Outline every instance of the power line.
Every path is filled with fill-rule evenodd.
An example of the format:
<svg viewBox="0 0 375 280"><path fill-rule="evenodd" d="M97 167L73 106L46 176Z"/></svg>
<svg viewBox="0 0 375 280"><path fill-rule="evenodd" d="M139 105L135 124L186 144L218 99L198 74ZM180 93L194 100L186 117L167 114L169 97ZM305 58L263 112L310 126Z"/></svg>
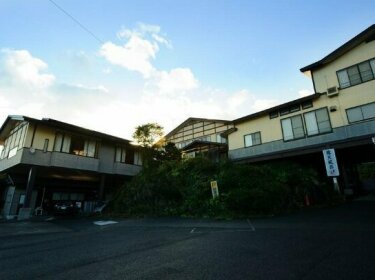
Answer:
<svg viewBox="0 0 375 280"><path fill-rule="evenodd" d="M66 15L70 18L77 24L85 31L89 34L97 41L102 44L105 42L102 40L86 27L82 24L68 12L60 6L54 1L52 0L47 0L51 3Z"/></svg>

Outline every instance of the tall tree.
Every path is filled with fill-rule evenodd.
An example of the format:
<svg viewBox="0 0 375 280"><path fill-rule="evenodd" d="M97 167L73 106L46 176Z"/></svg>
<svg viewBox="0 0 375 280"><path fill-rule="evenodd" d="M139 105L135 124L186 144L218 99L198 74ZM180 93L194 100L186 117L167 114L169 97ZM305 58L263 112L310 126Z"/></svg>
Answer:
<svg viewBox="0 0 375 280"><path fill-rule="evenodd" d="M139 145L143 146L144 147L152 147L156 140L163 135L163 127L156 123L148 123L143 125L137 126L135 132L134 131L133 137Z"/></svg>

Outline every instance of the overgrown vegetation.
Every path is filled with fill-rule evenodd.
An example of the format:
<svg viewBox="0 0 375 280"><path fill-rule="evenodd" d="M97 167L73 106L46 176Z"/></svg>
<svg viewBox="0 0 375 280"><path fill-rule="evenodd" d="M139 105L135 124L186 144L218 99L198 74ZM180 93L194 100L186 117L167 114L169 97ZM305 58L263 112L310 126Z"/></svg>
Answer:
<svg viewBox="0 0 375 280"><path fill-rule="evenodd" d="M259 165L239 165L228 162L214 163L204 158L196 158L179 161L177 156L172 157L163 155L166 160L158 161L153 164L147 164L140 174L133 179L131 183L121 189L112 204L112 211L131 216L174 216L233 217L242 217L252 215L266 215L287 212L301 207L305 204L307 195L311 204L333 204L341 199L334 191L332 187L325 182L325 178L321 179L314 170L290 162L270 163ZM213 179L218 182L220 194L219 198L213 199L211 194L210 183Z"/></svg>

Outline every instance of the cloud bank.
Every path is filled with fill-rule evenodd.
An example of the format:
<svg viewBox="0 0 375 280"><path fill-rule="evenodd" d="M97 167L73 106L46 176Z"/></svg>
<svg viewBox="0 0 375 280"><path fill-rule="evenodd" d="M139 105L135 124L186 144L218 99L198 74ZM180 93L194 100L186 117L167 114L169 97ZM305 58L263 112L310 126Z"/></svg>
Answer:
<svg viewBox="0 0 375 280"><path fill-rule="evenodd" d="M189 67L179 65L171 69L158 69L155 65L159 52L164 48L168 51L174 51L172 43L158 25L151 25L140 23L133 29L122 28L117 34L118 43L108 41L101 45L98 51L99 56L92 56L104 66L101 79L92 81L88 83L72 83L61 80L53 73L49 71L48 64L40 58L34 56L27 50L4 49L0 51L0 121L4 121L7 115L12 114L25 115L38 118L47 117L82 126L129 139L137 125L149 122L157 122L163 126L166 133L189 117L199 117L231 120L279 104L278 100L260 98L246 88L231 92L221 89L211 88L200 81ZM107 78L119 71L131 72L139 74L141 81L139 87L129 88L125 82L119 87L114 87ZM88 56L84 51L80 51L76 54L88 63ZM301 95L307 92L301 91Z"/></svg>

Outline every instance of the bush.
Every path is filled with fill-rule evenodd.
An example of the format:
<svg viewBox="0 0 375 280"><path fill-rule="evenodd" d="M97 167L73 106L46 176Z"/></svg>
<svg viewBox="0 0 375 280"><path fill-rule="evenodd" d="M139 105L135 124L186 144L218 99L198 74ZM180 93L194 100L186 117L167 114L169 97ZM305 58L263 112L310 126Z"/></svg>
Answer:
<svg viewBox="0 0 375 280"><path fill-rule="evenodd" d="M160 216L181 215L188 216L233 217L264 214L273 214L285 212L300 208L304 205L306 194L314 204L329 204L338 201L332 188L322 181L314 170L291 162L245 165L237 165L230 162L213 163L204 158L194 158L181 161L166 161L143 169L140 174L133 179L129 185L123 187L119 192L112 206L113 211L130 215L144 216L155 215ZM210 184L211 180L218 180L220 197L213 200L211 193Z"/></svg>

